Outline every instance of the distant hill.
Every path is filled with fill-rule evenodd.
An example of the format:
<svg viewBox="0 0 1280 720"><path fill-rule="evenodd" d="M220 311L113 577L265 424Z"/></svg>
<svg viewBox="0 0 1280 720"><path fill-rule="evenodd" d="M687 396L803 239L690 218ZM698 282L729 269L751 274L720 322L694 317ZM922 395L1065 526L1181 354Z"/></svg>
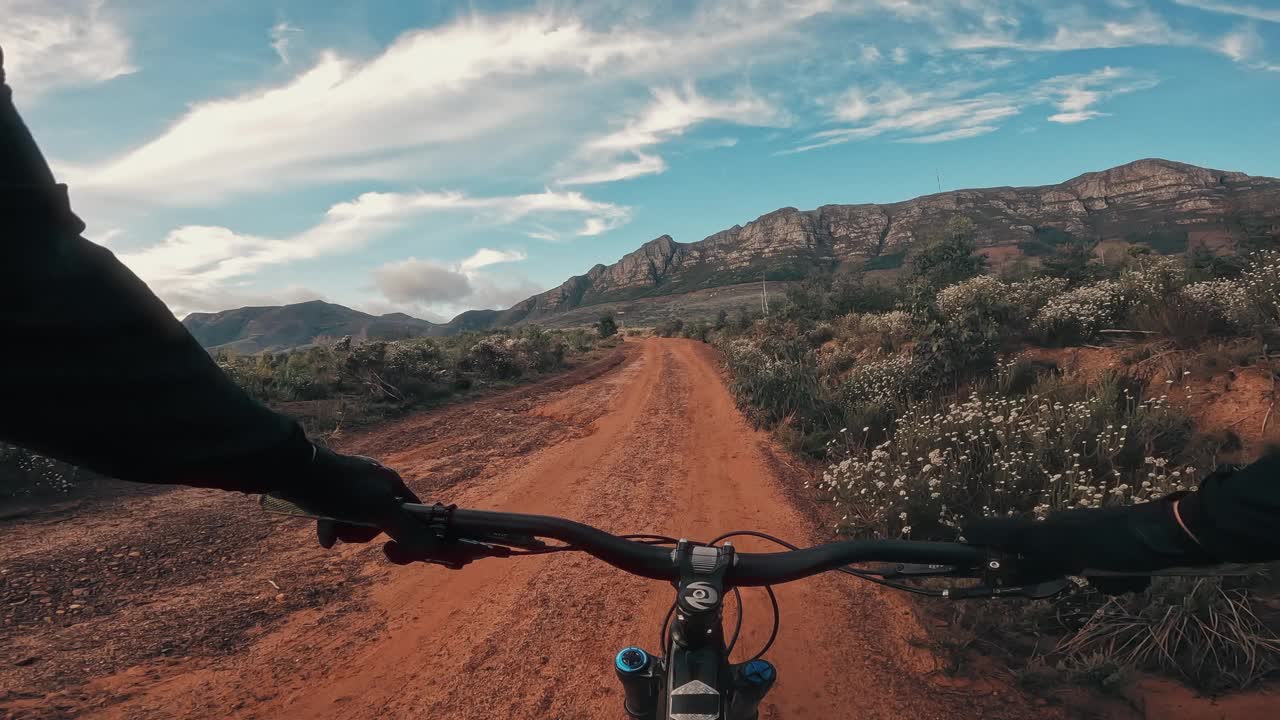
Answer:
<svg viewBox="0 0 1280 720"><path fill-rule="evenodd" d="M306 309L314 302L276 308L248 308L209 315L191 315L185 321L205 346L279 347L310 342L317 335L389 336L436 335L530 323L557 325L587 323L601 310L626 308L638 320L655 312L681 312L681 302L669 296L685 296L697 312L717 310L731 303L753 304L752 290L737 286L766 276L770 282L797 280L817 271L851 268L891 272L904 264L917 243L958 214L973 220L977 245L995 267L1024 258L1033 261L1072 239L1098 241L1105 247L1144 244L1161 253L1178 253L1201 245L1212 250L1229 249L1246 237L1280 242L1280 180L1200 167L1159 159L1146 159L1047 186L955 190L890 204L826 205L813 210L783 208L692 243L680 243L663 234L610 265L601 265L504 310L470 310L439 326L400 314L376 317L321 302L326 311Z"/></svg>
<svg viewBox="0 0 1280 720"><path fill-rule="evenodd" d="M349 335L357 339L373 339L392 340L448 333L442 326L401 313L374 316L343 306L318 300L282 306L247 307L215 313L192 313L182 320L183 324L204 347L224 349L247 354L267 350L279 350L311 344L321 337L340 337Z"/></svg>

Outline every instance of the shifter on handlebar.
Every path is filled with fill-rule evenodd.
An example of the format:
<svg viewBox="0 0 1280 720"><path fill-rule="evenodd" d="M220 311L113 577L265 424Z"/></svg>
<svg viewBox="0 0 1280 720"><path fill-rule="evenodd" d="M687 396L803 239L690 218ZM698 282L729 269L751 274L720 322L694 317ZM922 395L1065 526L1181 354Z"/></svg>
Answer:
<svg viewBox="0 0 1280 720"><path fill-rule="evenodd" d="M450 569L459 569L476 560L488 557L506 558L512 555L512 547L534 551L545 550L548 546L543 541L530 536L499 532L488 533L478 537L461 538L451 537L449 533L450 517L456 506L436 503L429 506L407 505L433 530L440 541L434 553L423 561L440 565ZM366 525L314 513L292 502L273 495L261 495L260 506L264 511L276 514L320 520L332 520L351 524Z"/></svg>

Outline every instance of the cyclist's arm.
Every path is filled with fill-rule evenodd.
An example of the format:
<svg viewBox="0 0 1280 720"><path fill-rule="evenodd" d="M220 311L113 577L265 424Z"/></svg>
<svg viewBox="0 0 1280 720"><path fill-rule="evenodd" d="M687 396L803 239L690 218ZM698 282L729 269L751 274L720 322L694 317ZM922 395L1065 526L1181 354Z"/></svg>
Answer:
<svg viewBox="0 0 1280 720"><path fill-rule="evenodd" d="M65 186L58 185L12 103L0 55L0 334L6 345L0 356L0 438L114 477L143 482L174 483L247 491L273 489L283 476L311 461L314 450L297 424L255 402L231 382L163 304L107 250L79 237L85 226L70 210Z"/></svg>
<svg viewBox="0 0 1280 720"><path fill-rule="evenodd" d="M1226 562L1263 562L1280 560L1280 451L1273 451L1260 460L1233 473L1214 473L1204 480L1198 491L1182 497L1176 502L1177 516L1184 530L1214 557Z"/></svg>

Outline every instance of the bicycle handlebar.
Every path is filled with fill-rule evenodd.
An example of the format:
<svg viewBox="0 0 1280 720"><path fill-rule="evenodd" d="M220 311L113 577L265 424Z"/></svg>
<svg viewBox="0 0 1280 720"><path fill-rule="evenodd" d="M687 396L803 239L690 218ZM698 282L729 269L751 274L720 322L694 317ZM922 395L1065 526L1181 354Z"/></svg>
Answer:
<svg viewBox="0 0 1280 720"><path fill-rule="evenodd" d="M501 545L518 537L538 537L558 540L629 573L655 580L679 581L680 571L671 549L626 539L583 523L556 517L504 512L461 509L449 506L405 503L403 507L437 530L443 541L469 541L480 551L490 543ZM888 562L954 566L958 568L973 569L984 566L990 553L981 547L957 543L893 540L849 540L784 552L768 553L735 553L735 564L726 570L726 584L745 587L770 585L789 582L859 562ZM265 511L293 516L349 522L340 518L317 515L291 502L275 496L263 495L261 505ZM478 551L476 558L486 554Z"/></svg>
<svg viewBox="0 0 1280 720"><path fill-rule="evenodd" d="M983 566L989 553L980 547L956 543L895 540L850 540L825 544L799 550L773 553L736 553L736 562L726 573L726 583L743 587L771 585L794 581L853 563L873 561L932 564L974 568ZM651 579L676 581L680 576L671 550L624 539L586 524L555 517L499 512L456 509L449 516L449 534L463 539L495 533L511 533L556 539L574 546L624 571Z"/></svg>

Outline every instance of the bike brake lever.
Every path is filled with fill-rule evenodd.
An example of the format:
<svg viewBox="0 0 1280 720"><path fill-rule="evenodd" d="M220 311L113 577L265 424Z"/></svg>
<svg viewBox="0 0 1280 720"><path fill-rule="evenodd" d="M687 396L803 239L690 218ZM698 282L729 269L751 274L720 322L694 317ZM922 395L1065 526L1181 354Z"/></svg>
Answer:
<svg viewBox="0 0 1280 720"><path fill-rule="evenodd" d="M1023 585L1003 587L993 587L981 585L970 587L943 589L942 597L952 599L971 599L1005 597L1018 597L1030 599L1046 599L1062 593L1074 585L1071 581L1065 578L1058 579L1030 585Z"/></svg>
<svg viewBox="0 0 1280 720"><path fill-rule="evenodd" d="M959 574L963 572L955 566L949 565L923 564L916 564L900 563L890 569L880 570L869 570L865 572L877 575L884 579L893 579L909 577L945 576Z"/></svg>
<svg viewBox="0 0 1280 720"><path fill-rule="evenodd" d="M421 561L443 566L449 569L457 570L478 559L489 557L495 557L506 558L511 556L511 549L500 545L492 545L467 539L459 539L444 542L428 557Z"/></svg>

